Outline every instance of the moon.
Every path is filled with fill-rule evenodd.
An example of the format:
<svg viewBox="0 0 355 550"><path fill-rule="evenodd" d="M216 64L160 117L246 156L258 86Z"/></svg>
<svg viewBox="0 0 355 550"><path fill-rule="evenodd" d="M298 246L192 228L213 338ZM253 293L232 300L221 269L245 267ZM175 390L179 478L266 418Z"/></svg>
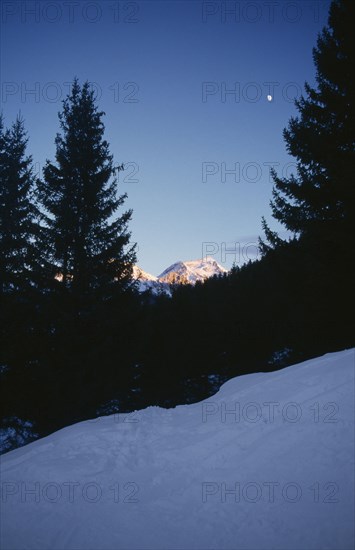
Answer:
<svg viewBox="0 0 355 550"><path fill-rule="evenodd" d="M267 95L267 99L270 103L271 102L273 98L272 99L272 95Z"/></svg>

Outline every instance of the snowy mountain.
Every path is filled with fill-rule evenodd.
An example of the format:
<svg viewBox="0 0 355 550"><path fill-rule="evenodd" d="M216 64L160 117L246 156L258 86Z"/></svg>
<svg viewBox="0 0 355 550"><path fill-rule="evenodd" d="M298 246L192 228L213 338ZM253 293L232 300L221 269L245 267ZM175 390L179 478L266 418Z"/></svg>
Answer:
<svg viewBox="0 0 355 550"><path fill-rule="evenodd" d="M138 291L142 293L149 290L152 294L156 295L164 293L171 296L171 290L169 285L165 283L158 280L158 278L144 271L137 266L133 266L133 278L138 281Z"/></svg>
<svg viewBox="0 0 355 550"><path fill-rule="evenodd" d="M76 424L1 456L1 547L5 549L74 550L104 549L159 550L242 550L349 550L353 548L354 532L354 383L354 349L331 354L271 373L258 373L234 378L225 383L216 395L196 404L179 406L173 409L151 407L128 414L118 414Z"/></svg>
<svg viewBox="0 0 355 550"><path fill-rule="evenodd" d="M137 279L144 281L152 281L156 282L158 278L144 271L140 268L138 266L134 266L133 269L133 276L136 280Z"/></svg>
<svg viewBox="0 0 355 550"><path fill-rule="evenodd" d="M139 284L138 288L139 292L143 292L147 290L151 290L153 294L166 293L170 295L171 291L170 285L175 284L194 284L198 281L202 282L215 275L220 275L228 271L220 265L210 256L204 259L189 261L179 261L173 264L162 272L158 277L156 277L144 271L136 265L133 269L133 277L137 280Z"/></svg>
<svg viewBox="0 0 355 550"><path fill-rule="evenodd" d="M204 282L203 281L215 275L220 275L227 272L225 268L218 264L217 261L210 257L199 260L187 261L183 262L183 261L176 262L161 273L158 278L159 281L168 283L189 284L194 284L198 281Z"/></svg>
<svg viewBox="0 0 355 550"><path fill-rule="evenodd" d="M138 288L139 292L143 292L149 289L154 289L155 285L158 281L156 277L144 271L140 268L138 266L134 266L133 269L133 278L138 281L139 285Z"/></svg>

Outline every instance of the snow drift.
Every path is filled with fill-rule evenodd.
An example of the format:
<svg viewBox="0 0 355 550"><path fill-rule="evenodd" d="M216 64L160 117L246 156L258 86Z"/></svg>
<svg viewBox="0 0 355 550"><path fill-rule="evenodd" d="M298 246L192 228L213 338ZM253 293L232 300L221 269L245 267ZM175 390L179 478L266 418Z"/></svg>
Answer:
<svg viewBox="0 0 355 550"><path fill-rule="evenodd" d="M259 373L235 378L224 384L216 395L200 403L167 410L155 407L125 415L121 414L79 423L2 456L1 494L1 547L5 549L143 549L244 549L344 550L353 548L354 492L354 428L354 349L331 354L271 373Z"/></svg>

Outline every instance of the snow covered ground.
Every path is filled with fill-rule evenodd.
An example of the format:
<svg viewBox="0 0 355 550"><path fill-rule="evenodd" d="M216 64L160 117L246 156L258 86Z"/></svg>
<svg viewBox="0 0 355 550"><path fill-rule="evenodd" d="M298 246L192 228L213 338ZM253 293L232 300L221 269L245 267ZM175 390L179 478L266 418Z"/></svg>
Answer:
<svg viewBox="0 0 355 550"><path fill-rule="evenodd" d="M1 491L1 549L17 549L153 549L238 549L351 550L354 542L354 349L332 354L272 373L247 375L227 381L215 396L197 404L181 406L169 410L153 407L126 415L116 415L76 424L2 456Z"/></svg>

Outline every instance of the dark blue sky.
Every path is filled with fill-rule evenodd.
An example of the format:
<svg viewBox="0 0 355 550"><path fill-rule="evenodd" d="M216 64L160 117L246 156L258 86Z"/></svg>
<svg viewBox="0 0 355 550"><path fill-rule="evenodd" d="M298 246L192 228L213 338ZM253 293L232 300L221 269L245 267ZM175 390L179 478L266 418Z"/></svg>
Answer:
<svg viewBox="0 0 355 550"><path fill-rule="evenodd" d="M269 176L269 163L277 163L280 172L292 169L281 132L295 111L292 99L303 90L305 80L314 83L315 72L312 57L312 47L316 44L317 34L327 22L329 0L289 1L166 1L118 2L109 0L96 2L65 2L55 1L1 2L1 107L8 126L21 110L30 138L28 151L40 168L47 158L54 159L54 139L59 127L57 114L74 76L95 83L100 108L105 111L106 138L117 163L127 163L127 170L120 175L120 191L129 193L125 206L134 209L131 225L132 239L139 244L138 263L144 269L156 275L174 261L194 259L209 251L228 268L235 261L241 263L246 256L253 256L257 235L261 233L261 216L265 215L274 227L269 208L272 186ZM224 242L229 250L235 247L240 254L223 256ZM268 101L267 96L272 88L273 101Z"/></svg>

